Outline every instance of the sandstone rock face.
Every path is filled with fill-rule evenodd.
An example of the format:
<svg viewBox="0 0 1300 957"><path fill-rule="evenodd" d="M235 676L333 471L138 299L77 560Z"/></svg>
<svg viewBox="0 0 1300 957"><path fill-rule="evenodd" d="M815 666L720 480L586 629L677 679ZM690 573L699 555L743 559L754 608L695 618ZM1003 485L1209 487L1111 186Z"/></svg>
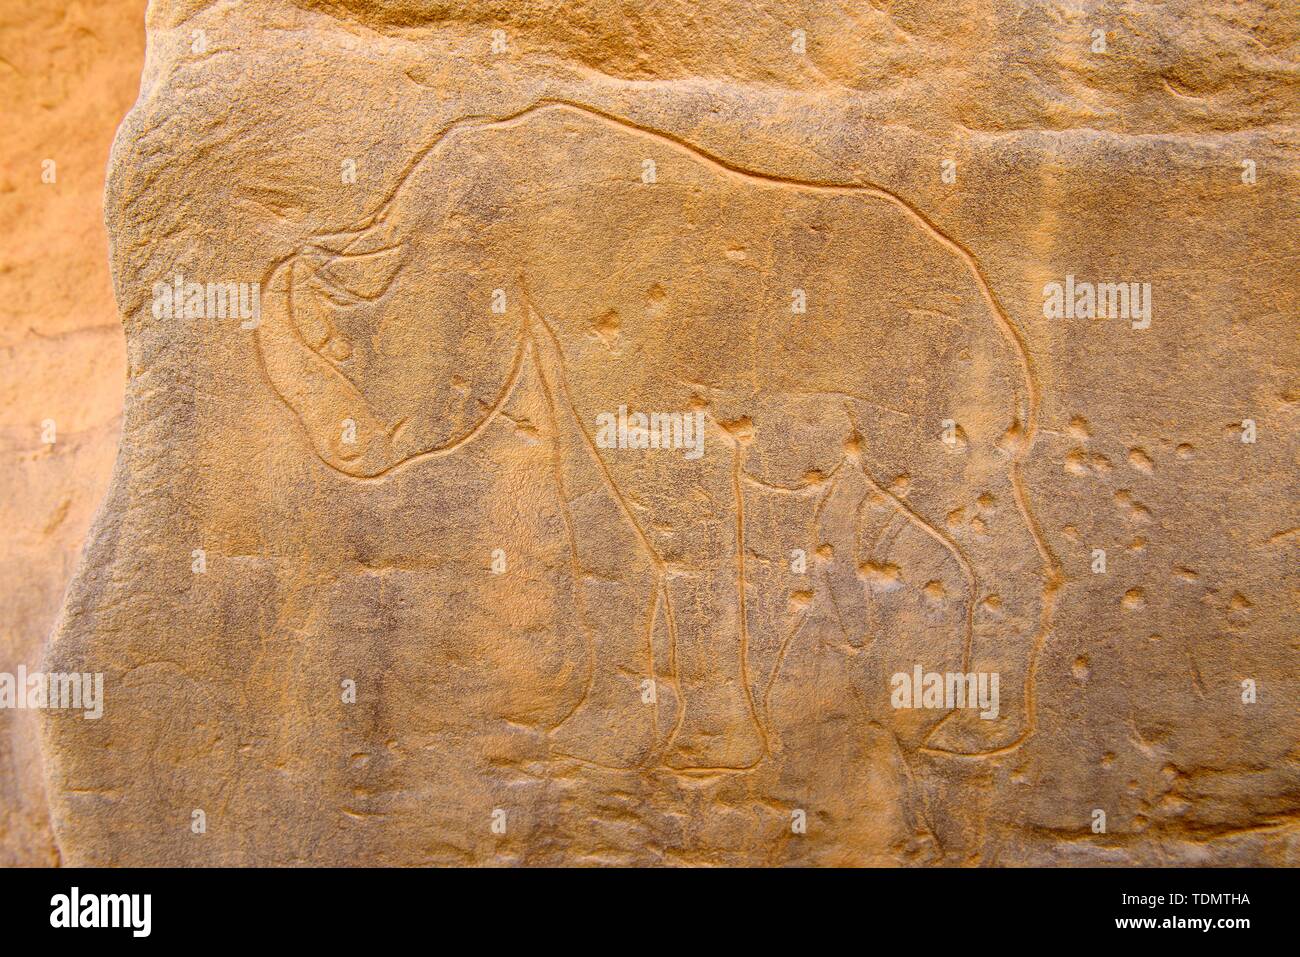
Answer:
<svg viewBox="0 0 1300 957"><path fill-rule="evenodd" d="M180 0L150 5L143 92L114 144L107 195L114 284L128 343L128 383L120 463L43 662L46 672L103 674L104 715L43 711L49 800L63 858L78 864L1294 864L1300 795L1295 706L1296 14L1260 4L924 5L441 3L377 0L230 5Z"/></svg>
<svg viewBox="0 0 1300 957"><path fill-rule="evenodd" d="M125 352L109 279L101 198L105 167L114 130L137 94L144 45L143 0L86 4L9 0L0 11L0 123L7 156L0 179L0 453L0 508L6 534L0 537L0 672L14 676L20 666L35 671L96 506L106 488L119 432ZM59 860L45 805L35 712L0 709L0 865L49 864Z"/></svg>

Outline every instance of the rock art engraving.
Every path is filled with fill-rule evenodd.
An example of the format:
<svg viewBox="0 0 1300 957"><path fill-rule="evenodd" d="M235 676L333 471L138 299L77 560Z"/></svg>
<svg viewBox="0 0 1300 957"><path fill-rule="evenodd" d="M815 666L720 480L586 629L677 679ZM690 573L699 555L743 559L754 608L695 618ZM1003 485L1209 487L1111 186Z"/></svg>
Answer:
<svg viewBox="0 0 1300 957"><path fill-rule="evenodd" d="M11 0L27 13L0 22L0 80L17 122L2 187L1 445L8 451L0 647L0 862L77 865L912 866L1293 865L1300 860L1294 623L1296 368L1295 11L1275 3L1088 5L738 3L537 3L400 0L150 1ZM55 679L82 692L82 711L51 702Z"/></svg>
<svg viewBox="0 0 1300 957"><path fill-rule="evenodd" d="M745 513L751 496L795 495L809 512L810 551L823 544L832 511L854 532L824 581L846 642L855 647L880 637L871 624L873 577L900 575L887 561L891 539L904 527L918 529L948 555L958 578L929 592L962 607L952 658L962 671L998 671L1007 705L995 722L965 711L940 714L918 744L936 752L979 757L1019 746L1034 727L1034 673L1059 572L1031 513L1017 469L1034 440L1039 388L1028 352L969 253L901 199L872 186L828 186L755 175L678 140L577 104L546 101L502 121L454 123L418 157L382 208L356 227L316 237L269 275L267 317L256 336L268 381L298 418L318 457L343 474L368 483L466 447L499 415L528 368L544 396L554 463L592 664L583 700L552 731L558 753L614 768L659 764L685 772L741 771L755 767L772 749L771 691L808 608L780 635L755 635L750 575ZM578 496L607 498L651 564L650 575L619 583L640 598L627 619L602 616L585 574L602 540L571 513ZM601 449L592 438L597 417L620 407L704 410L706 449L698 463ZM668 671L677 713L661 728L641 705L636 687ZM670 662L656 662L651 634L660 620L669 633ZM952 527L954 509L992 513ZM772 651L760 683L754 659L759 647ZM870 499L886 503L884 519L863 516ZM788 306L796 288L809 303L801 314ZM571 371L579 368L592 388L576 392ZM958 430L960 445L943 440L944 421ZM644 158L654 162L654 182L642 177Z"/></svg>

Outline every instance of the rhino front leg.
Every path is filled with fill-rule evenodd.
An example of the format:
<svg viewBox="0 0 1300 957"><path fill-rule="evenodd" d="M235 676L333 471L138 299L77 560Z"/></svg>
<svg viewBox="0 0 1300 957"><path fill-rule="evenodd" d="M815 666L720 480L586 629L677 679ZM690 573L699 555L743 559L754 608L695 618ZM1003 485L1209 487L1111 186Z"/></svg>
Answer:
<svg viewBox="0 0 1300 957"><path fill-rule="evenodd" d="M678 514L670 517L675 533L667 546L670 572L668 583L674 640L675 668L683 706L664 760L668 766L686 771L743 770L757 766L769 749L757 711L756 692L748 670L749 634L745 597L748 586L744 537L743 446L728 438L719 440L714 448L731 459L729 469L716 469L700 477L709 486L703 495L682 495L679 502L710 501L714 521L701 521L698 506L693 514Z"/></svg>
<svg viewBox="0 0 1300 957"><path fill-rule="evenodd" d="M595 630L593 681L585 704L556 733L575 743L588 733L621 735L619 723L594 717L625 712L630 699L625 679L645 675L645 652L649 621L668 631L669 661L653 663L659 675L671 674L674 695L663 689L657 696L664 735L662 764L685 771L743 770L757 765L767 750L756 714L754 693L747 671L747 624L744 617L743 499L740 482L743 448L711 424L702 459L686 461L677 452L598 449L584 424L593 418L580 412L569 389L562 346L544 317L534 314L533 337L565 461L573 466L568 498L575 503L608 502L611 508L585 527L604 530L604 540L588 540L580 533L574 537L582 563L603 555L613 574L617 549L611 547L612 530L629 531L641 561L649 565L640 594L650 603L637 606L647 613L634 621L596 611L590 616ZM669 698L675 698L675 714L669 715Z"/></svg>
<svg viewBox="0 0 1300 957"><path fill-rule="evenodd" d="M551 734L554 753L604 767L622 769L645 766L655 761L660 745L660 699L653 642L656 620L665 605L662 562L640 542L640 528L622 508L574 411L557 348L535 315L530 316L529 352L552 453L553 476L571 559L570 570L576 617L584 631L589 654L582 666L587 678L581 699Z"/></svg>

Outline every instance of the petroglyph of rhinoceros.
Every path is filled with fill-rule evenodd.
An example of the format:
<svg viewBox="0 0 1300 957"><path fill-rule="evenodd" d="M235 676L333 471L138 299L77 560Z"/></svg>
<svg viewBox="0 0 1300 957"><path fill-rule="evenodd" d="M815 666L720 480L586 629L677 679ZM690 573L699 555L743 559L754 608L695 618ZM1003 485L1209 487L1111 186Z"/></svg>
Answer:
<svg viewBox="0 0 1300 957"><path fill-rule="evenodd" d="M969 253L899 198L878 188L794 182L747 172L678 140L575 105L545 102L507 120L453 124L420 154L376 214L354 228L315 238L270 275L258 341L267 376L327 465L359 481L377 481L430 457L454 454L492 422L525 376L541 387L574 573L574 597L592 649L585 696L551 731L557 752L615 767L654 763L689 772L753 768L772 748L771 692L792 638L751 611L755 587L745 509L759 496L800 496L814 521L806 552L819 566L849 647L870 645L872 589L911 580L887 555L900 524L925 533L956 569L953 588L931 582L932 597L960 607L952 659L964 670L1000 673L1000 715L984 721L974 709L935 713L916 745L959 754L986 754L1017 745L1033 728L1033 671L1056 573L1025 501L1016 466L1033 441L1037 386L1028 356ZM704 413L704 452L608 447L596 434L622 408L626 415ZM615 527L634 536L645 561L634 570L606 560L602 540ZM645 677L668 670L673 680L656 702L673 710L666 726L647 717ZM671 634L671 661L656 663L648 632L658 626ZM615 585L640 601L601 601Z"/></svg>

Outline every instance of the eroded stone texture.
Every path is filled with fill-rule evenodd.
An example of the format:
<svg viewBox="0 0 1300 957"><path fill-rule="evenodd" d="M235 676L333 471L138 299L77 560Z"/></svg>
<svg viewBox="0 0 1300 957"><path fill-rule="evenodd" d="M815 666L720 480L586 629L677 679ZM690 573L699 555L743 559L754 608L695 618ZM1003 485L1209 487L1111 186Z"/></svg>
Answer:
<svg viewBox="0 0 1300 957"><path fill-rule="evenodd" d="M0 134L7 154L0 177L0 459L0 522L0 671L14 676L21 665L35 671L96 506L107 485L119 429L125 351L108 275L102 201L105 167L114 130L137 93L144 45L143 0L120 0L90 4L8 0L0 8ZM51 864L59 859L46 811L34 713L0 709L0 865Z"/></svg>
<svg viewBox="0 0 1300 957"><path fill-rule="evenodd" d="M130 348L123 460L45 663L52 670L104 671L109 701L99 722L50 711L44 731L61 850L75 863L603 863L735 864L1294 863L1297 795L1293 562L1295 558L1295 16L1264 4L867 6L771 5L432 4L343 0L240 8L196 2L152 5L144 91L113 151L108 198L116 289ZM1150 284L1150 317L1048 318L1045 286L1120 281ZM915 671L998 676L997 708L902 708L891 678ZM168 315L179 282L257 285L257 316ZM674 448L624 447L667 420Z"/></svg>

